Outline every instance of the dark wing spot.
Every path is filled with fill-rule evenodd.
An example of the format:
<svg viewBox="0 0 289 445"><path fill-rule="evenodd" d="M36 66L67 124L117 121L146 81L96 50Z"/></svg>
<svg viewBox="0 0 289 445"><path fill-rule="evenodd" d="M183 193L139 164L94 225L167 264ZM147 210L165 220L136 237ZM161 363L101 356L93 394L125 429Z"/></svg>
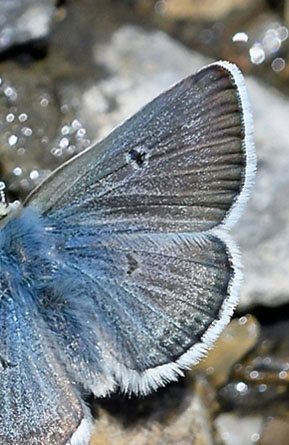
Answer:
<svg viewBox="0 0 289 445"><path fill-rule="evenodd" d="M134 149L133 149L129 151L129 155L131 160L132 160L136 163L138 167L140 167L144 164L146 156L146 152L142 151L143 152L140 152Z"/></svg>
<svg viewBox="0 0 289 445"><path fill-rule="evenodd" d="M136 259L129 253L127 254L128 266L127 274L130 275L138 268L138 263Z"/></svg>
<svg viewBox="0 0 289 445"><path fill-rule="evenodd" d="M7 360L1 356L0 357L0 370L4 371L8 368L15 367L15 365L11 363Z"/></svg>

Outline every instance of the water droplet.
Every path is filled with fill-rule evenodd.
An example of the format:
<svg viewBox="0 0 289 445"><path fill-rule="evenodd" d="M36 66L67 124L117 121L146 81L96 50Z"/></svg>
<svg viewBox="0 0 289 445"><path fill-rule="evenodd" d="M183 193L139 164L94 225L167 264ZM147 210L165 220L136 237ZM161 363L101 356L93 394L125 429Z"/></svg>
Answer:
<svg viewBox="0 0 289 445"><path fill-rule="evenodd" d="M273 71L276 72L281 72L285 67L285 61L284 59L280 57L281 58L276 58L272 61L271 66Z"/></svg>
<svg viewBox="0 0 289 445"><path fill-rule="evenodd" d="M246 383L242 382L238 382L235 386L236 390L241 393L245 393L248 389L248 385Z"/></svg>
<svg viewBox="0 0 289 445"><path fill-rule="evenodd" d="M265 52L261 44L259 43L254 43L250 49L249 51L250 59L252 63L257 65L263 63L265 59Z"/></svg>
<svg viewBox="0 0 289 445"><path fill-rule="evenodd" d="M28 119L28 115L25 113L21 113L18 118L20 122L24 122Z"/></svg>
<svg viewBox="0 0 289 445"><path fill-rule="evenodd" d="M237 33L233 35L232 40L234 42L245 42L245 43L247 42L249 38L247 34L244 32L237 32Z"/></svg>
<svg viewBox="0 0 289 445"><path fill-rule="evenodd" d="M77 119L74 119L71 124L71 125L74 131L75 129L75 131L78 130L80 128L81 128L82 125L81 124Z"/></svg>
<svg viewBox="0 0 289 445"><path fill-rule="evenodd" d="M261 392L261 393L266 391L267 389L267 385L265 384L260 384L258 388L258 391Z"/></svg>
<svg viewBox="0 0 289 445"><path fill-rule="evenodd" d="M288 39L289 33L288 28L285 26L280 26L277 31L278 33L278 35L281 41L283 42Z"/></svg>
<svg viewBox="0 0 289 445"><path fill-rule="evenodd" d="M69 154L74 154L76 150L76 149L75 145L70 145L67 150Z"/></svg>
<svg viewBox="0 0 289 445"><path fill-rule="evenodd" d="M286 379L288 377L288 373L285 371L281 371L279 374L279 378L282 379Z"/></svg>
<svg viewBox="0 0 289 445"><path fill-rule="evenodd" d="M269 54L277 52L280 49L281 45L281 41L278 35L278 34L277 30L273 29L268 29L270 30L266 31L265 35L262 41L265 52Z"/></svg>
<svg viewBox="0 0 289 445"><path fill-rule="evenodd" d="M53 147L51 150L52 155L57 156L55 157L60 157L62 155L63 151L61 148Z"/></svg>
<svg viewBox="0 0 289 445"><path fill-rule="evenodd" d="M62 114L63 113L67 113L69 111L69 107L68 104L63 104L60 109L61 109Z"/></svg>
<svg viewBox="0 0 289 445"><path fill-rule="evenodd" d="M8 113L10 114L7 114L6 119L6 121L10 123L14 121L15 117L16 116L12 113Z"/></svg>
<svg viewBox="0 0 289 445"><path fill-rule="evenodd" d="M47 144L49 141L49 140L48 136L43 136L41 140L41 141L43 144Z"/></svg>
<svg viewBox="0 0 289 445"><path fill-rule="evenodd" d="M208 367L206 370L206 374L209 376L214 374L215 372L215 368L212 366Z"/></svg>
<svg viewBox="0 0 289 445"><path fill-rule="evenodd" d="M68 135L70 131L70 127L68 125L64 125L61 130L61 134L64 135Z"/></svg>
<svg viewBox="0 0 289 445"><path fill-rule="evenodd" d="M257 379L259 376L259 372L255 370L253 371L251 371L250 374L249 373L251 379Z"/></svg>
<svg viewBox="0 0 289 445"><path fill-rule="evenodd" d="M21 156L25 154L26 151L24 147L19 147L17 150L17 154Z"/></svg>
<svg viewBox="0 0 289 445"><path fill-rule="evenodd" d="M69 139L65 137L63 137L59 142L59 147L62 149L64 149L68 147L69 145Z"/></svg>
<svg viewBox="0 0 289 445"><path fill-rule="evenodd" d="M8 143L11 147L12 146L16 145L18 141L18 137L16 135L12 134L8 139Z"/></svg>
<svg viewBox="0 0 289 445"><path fill-rule="evenodd" d="M238 324L241 325L245 325L248 321L247 317L245 316L241 317L240 317L238 321Z"/></svg>
<svg viewBox="0 0 289 445"><path fill-rule="evenodd" d="M23 127L21 131L22 133L23 134L28 137L29 136L31 136L33 132L31 128L29 127Z"/></svg>
<svg viewBox="0 0 289 445"><path fill-rule="evenodd" d="M4 93L4 94L12 100L16 100L17 98L17 93L15 89L9 86L5 88Z"/></svg>
<svg viewBox="0 0 289 445"><path fill-rule="evenodd" d="M81 128L77 131L76 136L80 138L81 138L85 136L86 132L87 131L83 128Z"/></svg>
<svg viewBox="0 0 289 445"><path fill-rule="evenodd" d="M20 176L22 174L22 170L21 167L15 167L13 170L13 174L16 176Z"/></svg>
<svg viewBox="0 0 289 445"><path fill-rule="evenodd" d="M156 13L162 15L166 13L167 9L167 4L166 0L158 0L155 5L154 8Z"/></svg>
<svg viewBox="0 0 289 445"><path fill-rule="evenodd" d="M260 434L258 433L253 433L251 436L251 440L254 444L255 441L255 443L259 441L260 438Z"/></svg>
<svg viewBox="0 0 289 445"><path fill-rule="evenodd" d="M40 174L39 174L38 170L32 170L29 175L31 180L37 180L39 178Z"/></svg>
<svg viewBox="0 0 289 445"><path fill-rule="evenodd" d="M49 103L49 102L48 98L44 97L40 99L40 103L41 107L47 107Z"/></svg>

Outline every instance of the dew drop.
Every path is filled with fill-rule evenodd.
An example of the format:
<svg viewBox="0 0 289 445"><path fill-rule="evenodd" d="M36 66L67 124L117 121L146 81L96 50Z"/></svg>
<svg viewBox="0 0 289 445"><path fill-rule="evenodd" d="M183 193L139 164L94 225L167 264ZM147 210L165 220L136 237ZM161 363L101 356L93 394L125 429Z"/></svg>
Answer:
<svg viewBox="0 0 289 445"><path fill-rule="evenodd" d="M285 67L285 61L284 59L280 57L281 58L276 58L272 61L271 66L273 71L276 72L281 72Z"/></svg>
<svg viewBox="0 0 289 445"><path fill-rule="evenodd" d="M249 51L250 59L252 63L258 65L264 62L265 58L265 52L261 44L259 43L254 43L250 49Z"/></svg>
<svg viewBox="0 0 289 445"><path fill-rule="evenodd" d="M8 143L11 147L12 146L16 145L18 141L18 137L16 135L12 134L8 139Z"/></svg>
<svg viewBox="0 0 289 445"><path fill-rule="evenodd" d="M249 38L247 34L244 32L238 32L233 35L232 40L234 42L245 42L245 43L247 42Z"/></svg>
<svg viewBox="0 0 289 445"><path fill-rule="evenodd" d="M15 167L13 170L13 174L16 176L20 176L22 174L22 170L21 167Z"/></svg>

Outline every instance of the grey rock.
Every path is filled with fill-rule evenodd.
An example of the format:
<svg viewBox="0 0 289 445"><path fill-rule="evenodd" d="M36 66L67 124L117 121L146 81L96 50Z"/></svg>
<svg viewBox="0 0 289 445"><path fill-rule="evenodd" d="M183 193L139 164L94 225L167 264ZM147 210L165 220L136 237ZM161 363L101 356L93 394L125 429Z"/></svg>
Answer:
<svg viewBox="0 0 289 445"><path fill-rule="evenodd" d="M158 94L185 76L199 69L208 62L206 58L185 48L162 31L147 32L140 28L130 25L121 28L113 34L110 40L103 44L96 44L94 48L95 63L102 65L110 75L97 84L97 100L91 97L89 90L85 95L82 110L84 117L88 113L95 118L95 126L100 127L100 136L107 134L111 129L137 110ZM102 111L93 109L90 104L98 107L99 103L107 103ZM114 106L109 108L109 101L114 101ZM91 92L96 91L94 87Z"/></svg>
<svg viewBox="0 0 289 445"><path fill-rule="evenodd" d="M1 0L0 29L0 52L6 50L10 47L16 44L23 44L32 40L44 39L49 34L51 25L55 10L55 4L54 0Z"/></svg>

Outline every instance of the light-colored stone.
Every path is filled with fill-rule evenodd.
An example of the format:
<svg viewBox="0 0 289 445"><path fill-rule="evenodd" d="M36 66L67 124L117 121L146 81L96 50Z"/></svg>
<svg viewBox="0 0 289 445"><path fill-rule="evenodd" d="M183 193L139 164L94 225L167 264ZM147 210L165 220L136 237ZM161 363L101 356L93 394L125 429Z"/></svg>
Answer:
<svg viewBox="0 0 289 445"><path fill-rule="evenodd" d="M249 12L252 7L256 4L256 0L252 1L253 0L220 0L216 1L208 0L165 0L163 3L163 7L159 6L160 13L163 9L163 13L168 16L177 19L182 19L205 20L214 21L222 19L231 13L234 12L240 13L240 11L245 11Z"/></svg>
<svg viewBox="0 0 289 445"><path fill-rule="evenodd" d="M257 444L259 439L263 421L262 416L249 416L239 417L233 414L222 414L216 418L215 424L218 432L222 440L224 445L252 445Z"/></svg>
<svg viewBox="0 0 289 445"><path fill-rule="evenodd" d="M199 69L206 63L207 59L199 54L190 51L161 31L147 32L135 26L124 26L114 33L109 41L103 44L96 44L94 50L95 62L103 66L110 75L98 83L97 102L102 103L105 111L96 113L94 101L89 99L89 90L85 96L80 113L87 120L94 120L94 125L99 131L98 136L102 137L111 131L113 127L128 117L165 89L185 76ZM113 101L115 105L109 112L103 103ZM95 88L90 91L95 97ZM101 99L98 95L103 94Z"/></svg>
<svg viewBox="0 0 289 445"><path fill-rule="evenodd" d="M54 0L1 0L0 31L0 52L3 51L16 44L21 44L26 43L32 40L42 39L48 36L51 27L51 23L55 12L55 4Z"/></svg>
<svg viewBox="0 0 289 445"><path fill-rule="evenodd" d="M252 196L246 209L234 230L236 236L242 249L245 272L245 278L241 296L241 308L247 308L253 305L262 304L274 306L289 301L289 173L289 100L275 90L254 79L248 79L248 87L253 109L256 147L258 159L258 170Z"/></svg>

